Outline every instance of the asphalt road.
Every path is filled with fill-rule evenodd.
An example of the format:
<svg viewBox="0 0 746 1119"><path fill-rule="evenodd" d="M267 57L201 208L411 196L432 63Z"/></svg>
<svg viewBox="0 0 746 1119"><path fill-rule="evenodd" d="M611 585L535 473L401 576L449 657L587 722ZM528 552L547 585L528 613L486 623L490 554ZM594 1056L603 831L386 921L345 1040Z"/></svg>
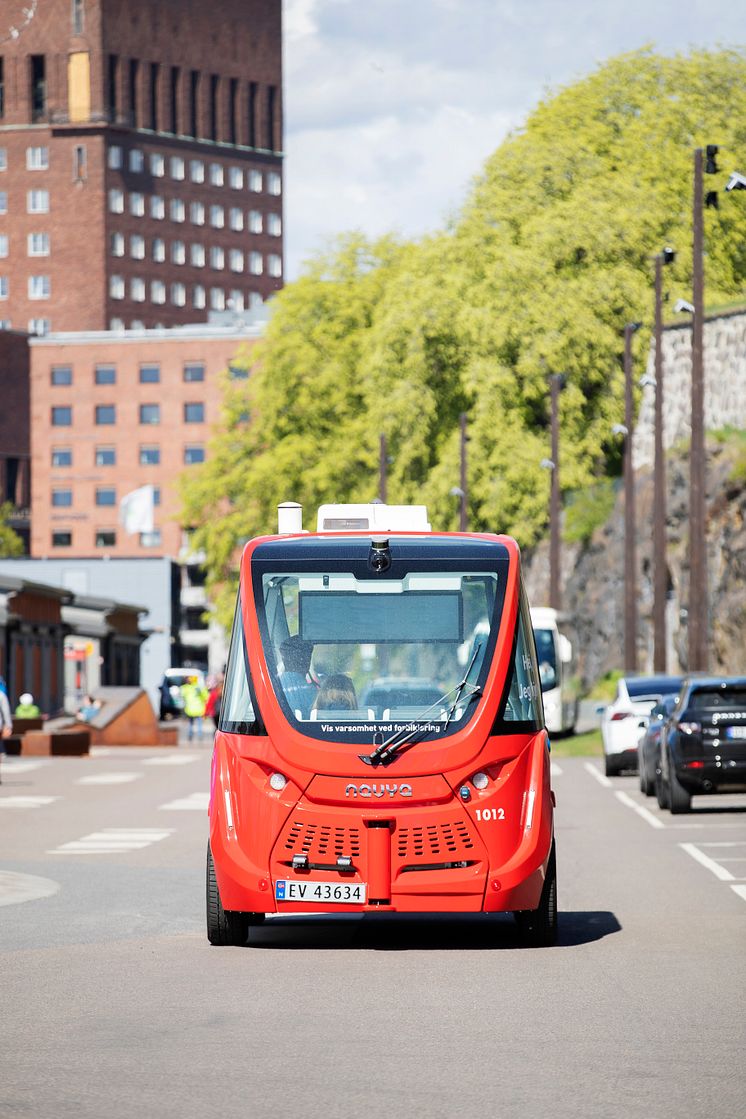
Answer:
<svg viewBox="0 0 746 1119"><path fill-rule="evenodd" d="M204 870L209 749L205 746L172 750L113 750L85 759L6 759L0 789L0 987L3 1033L0 1049L0 1116L38 1119L227 1116L517 1116L730 1119L743 1114L746 1095L746 797L695 799L692 816L674 818L638 793L636 778L604 779L597 759L572 758L556 763L560 944L551 950L520 949L509 918L277 918L251 933L247 948L211 948L204 934Z"/></svg>

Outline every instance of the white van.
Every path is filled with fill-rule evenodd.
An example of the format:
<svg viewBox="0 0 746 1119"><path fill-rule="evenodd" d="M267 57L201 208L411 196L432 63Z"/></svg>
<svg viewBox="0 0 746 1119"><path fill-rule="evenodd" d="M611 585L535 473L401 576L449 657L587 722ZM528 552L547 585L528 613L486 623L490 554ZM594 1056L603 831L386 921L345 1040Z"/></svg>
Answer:
<svg viewBox="0 0 746 1119"><path fill-rule="evenodd" d="M572 733L576 725L579 697L579 681L577 673L577 642L569 618L550 607L532 607L530 613L536 646L546 726L548 731L555 734Z"/></svg>

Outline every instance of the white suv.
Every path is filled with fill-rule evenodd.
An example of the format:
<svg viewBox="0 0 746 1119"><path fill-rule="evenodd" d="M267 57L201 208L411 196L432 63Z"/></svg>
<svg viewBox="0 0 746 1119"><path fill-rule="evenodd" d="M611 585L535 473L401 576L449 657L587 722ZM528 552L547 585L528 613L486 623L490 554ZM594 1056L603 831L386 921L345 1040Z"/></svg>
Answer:
<svg viewBox="0 0 746 1119"><path fill-rule="evenodd" d="M618 680L616 695L611 704L604 709L601 722L601 729L605 761L605 772L607 776L617 775L624 768L635 772L638 767L638 744L647 727L649 713L664 695L678 694L681 686L681 677L654 676L650 677L623 677Z"/></svg>

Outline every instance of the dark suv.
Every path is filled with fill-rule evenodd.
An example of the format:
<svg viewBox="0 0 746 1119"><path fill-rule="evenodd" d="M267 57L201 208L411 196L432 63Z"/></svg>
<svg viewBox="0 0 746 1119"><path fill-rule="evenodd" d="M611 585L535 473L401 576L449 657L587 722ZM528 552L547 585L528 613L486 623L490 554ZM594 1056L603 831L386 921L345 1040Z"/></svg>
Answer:
<svg viewBox="0 0 746 1119"><path fill-rule="evenodd" d="M656 794L660 808L669 808L673 814L690 811L691 795L746 791L746 677L703 677L685 681L678 704L661 733L659 772L656 776Z"/></svg>

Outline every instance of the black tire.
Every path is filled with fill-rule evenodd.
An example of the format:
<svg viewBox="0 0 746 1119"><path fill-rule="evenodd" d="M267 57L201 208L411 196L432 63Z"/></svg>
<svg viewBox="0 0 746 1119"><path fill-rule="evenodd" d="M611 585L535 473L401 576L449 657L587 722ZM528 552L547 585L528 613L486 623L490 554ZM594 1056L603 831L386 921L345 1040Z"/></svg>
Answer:
<svg viewBox="0 0 746 1119"><path fill-rule="evenodd" d="M223 908L218 889L210 846L208 841L207 852L206 885L206 908L207 936L210 944L220 946L243 946L247 942L249 927L261 923L264 919L264 914L237 912L226 912Z"/></svg>
<svg viewBox="0 0 746 1119"><path fill-rule="evenodd" d="M640 757L639 766L639 784L641 793L646 796L650 797L654 795L655 791L655 784L648 778L644 760Z"/></svg>
<svg viewBox="0 0 746 1119"><path fill-rule="evenodd" d="M684 814L691 811L691 794L682 786L677 777L670 756L669 757L668 770L669 774L668 785L669 798L668 799L668 806L672 814Z"/></svg>
<svg viewBox="0 0 746 1119"><path fill-rule="evenodd" d="M538 908L533 910L515 912L514 915L521 940L526 947L550 947L556 944L558 931L556 861L555 846L553 842Z"/></svg>
<svg viewBox="0 0 746 1119"><path fill-rule="evenodd" d="M660 771L656 771L655 788L655 794L659 808L664 809L669 809L669 792L667 783L663 779L662 775Z"/></svg>
<svg viewBox="0 0 746 1119"><path fill-rule="evenodd" d="M604 758L605 768L605 773L606 777L618 776L619 770L616 759L613 758L606 754Z"/></svg>

